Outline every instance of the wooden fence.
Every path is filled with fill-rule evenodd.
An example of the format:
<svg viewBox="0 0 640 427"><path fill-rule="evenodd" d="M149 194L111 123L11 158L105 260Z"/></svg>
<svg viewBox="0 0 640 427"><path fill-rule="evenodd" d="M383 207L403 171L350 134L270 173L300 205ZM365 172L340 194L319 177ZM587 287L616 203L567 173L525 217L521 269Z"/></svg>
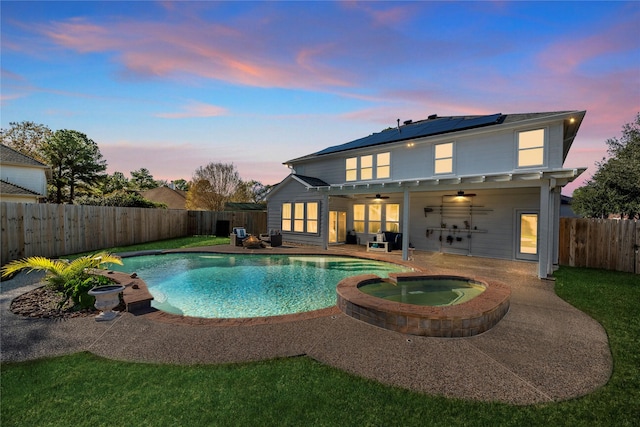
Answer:
<svg viewBox="0 0 640 427"><path fill-rule="evenodd" d="M256 234L266 232L266 212L217 212L90 206L76 205L32 204L0 202L0 266L13 260L31 256L57 257L81 252L96 251L110 247L123 246L192 235L207 235L218 234L215 228L219 221L229 221L229 226L245 226L248 232Z"/></svg>
<svg viewBox="0 0 640 427"><path fill-rule="evenodd" d="M607 269L640 274L640 256L638 252L640 244L640 221L625 220L592 219L574 218L560 218L559 261L561 265Z"/></svg>

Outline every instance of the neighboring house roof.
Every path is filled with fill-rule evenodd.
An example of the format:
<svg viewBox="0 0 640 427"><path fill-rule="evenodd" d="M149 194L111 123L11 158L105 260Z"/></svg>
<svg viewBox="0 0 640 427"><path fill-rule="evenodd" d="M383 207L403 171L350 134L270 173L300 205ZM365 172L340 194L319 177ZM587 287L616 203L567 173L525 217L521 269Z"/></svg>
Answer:
<svg viewBox="0 0 640 427"><path fill-rule="evenodd" d="M266 211L267 207L265 203L248 203L230 202L226 202L224 208L225 211Z"/></svg>
<svg viewBox="0 0 640 427"><path fill-rule="evenodd" d="M380 132L339 145L329 147L315 153L285 162L287 164L299 161L316 158L320 156L379 145L445 134L498 125L507 124L575 113L574 111L558 111L550 112L503 114L499 113L495 114L478 116L456 116L440 117L433 115L427 119L414 122L409 120L396 127L386 129ZM564 158L566 155L585 114L580 114L578 120L565 130Z"/></svg>
<svg viewBox="0 0 640 427"><path fill-rule="evenodd" d="M164 186L140 192L141 196L148 200L158 203L166 204L168 209L186 209L186 192L181 190L175 190L165 186Z"/></svg>
<svg viewBox="0 0 640 427"><path fill-rule="evenodd" d="M50 167L38 161L15 150L3 144L0 144L0 160L3 164L20 165L28 166L46 168Z"/></svg>
<svg viewBox="0 0 640 427"><path fill-rule="evenodd" d="M11 183L7 182L3 180L0 180L0 194L11 195L27 196L42 197L42 195L30 190Z"/></svg>

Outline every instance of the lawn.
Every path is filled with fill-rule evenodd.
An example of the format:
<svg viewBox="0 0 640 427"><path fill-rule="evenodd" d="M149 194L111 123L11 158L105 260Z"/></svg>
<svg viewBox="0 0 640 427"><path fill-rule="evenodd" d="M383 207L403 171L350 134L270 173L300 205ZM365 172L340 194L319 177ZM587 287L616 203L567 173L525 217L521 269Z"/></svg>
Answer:
<svg viewBox="0 0 640 427"><path fill-rule="evenodd" d="M640 276L624 273L563 267L557 273L556 290L558 295L599 321L607 330L614 359L614 373L608 384L590 395L564 402L527 406L473 402L426 395L388 386L353 376L305 357L272 360L254 363L207 366L178 366L117 362L82 353L56 358L2 365L0 424L9 426L94 426L98 425L159 426L418 426L432 425L453 426L561 426L638 426L640 417Z"/></svg>

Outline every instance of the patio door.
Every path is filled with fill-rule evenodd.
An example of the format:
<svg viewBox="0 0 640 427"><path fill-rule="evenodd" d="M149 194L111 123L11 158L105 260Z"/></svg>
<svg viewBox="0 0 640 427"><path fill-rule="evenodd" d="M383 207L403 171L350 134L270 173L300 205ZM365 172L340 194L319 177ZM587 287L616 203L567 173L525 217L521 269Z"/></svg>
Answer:
<svg viewBox="0 0 640 427"><path fill-rule="evenodd" d="M517 211L517 222L516 227L517 231L516 236L516 259L533 260L538 260L538 245L539 215L538 211Z"/></svg>
<svg viewBox="0 0 640 427"><path fill-rule="evenodd" d="M340 211L329 211L329 243L346 242L346 212Z"/></svg>

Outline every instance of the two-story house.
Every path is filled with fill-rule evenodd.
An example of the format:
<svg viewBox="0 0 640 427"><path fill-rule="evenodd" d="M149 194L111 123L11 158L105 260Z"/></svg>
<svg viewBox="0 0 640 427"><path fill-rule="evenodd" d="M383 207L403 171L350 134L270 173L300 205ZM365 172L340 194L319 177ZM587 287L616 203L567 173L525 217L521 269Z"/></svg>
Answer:
<svg viewBox="0 0 640 427"><path fill-rule="evenodd" d="M0 144L0 200L7 202L36 203L41 201L47 197L47 174L50 174L50 167L5 145Z"/></svg>
<svg viewBox="0 0 640 427"><path fill-rule="evenodd" d="M387 231L385 237L394 236L406 260L411 249L495 258L538 261L538 277L547 277L557 264L561 188L582 173L585 169L569 169L562 166L587 111L563 111L525 114L495 114L483 116L441 117L434 115L425 120L404 123L371 135L285 162L292 172L268 195L268 228L281 230L284 241L323 246L355 240L375 250L388 250L388 245L374 243L380 239L379 233Z"/></svg>

